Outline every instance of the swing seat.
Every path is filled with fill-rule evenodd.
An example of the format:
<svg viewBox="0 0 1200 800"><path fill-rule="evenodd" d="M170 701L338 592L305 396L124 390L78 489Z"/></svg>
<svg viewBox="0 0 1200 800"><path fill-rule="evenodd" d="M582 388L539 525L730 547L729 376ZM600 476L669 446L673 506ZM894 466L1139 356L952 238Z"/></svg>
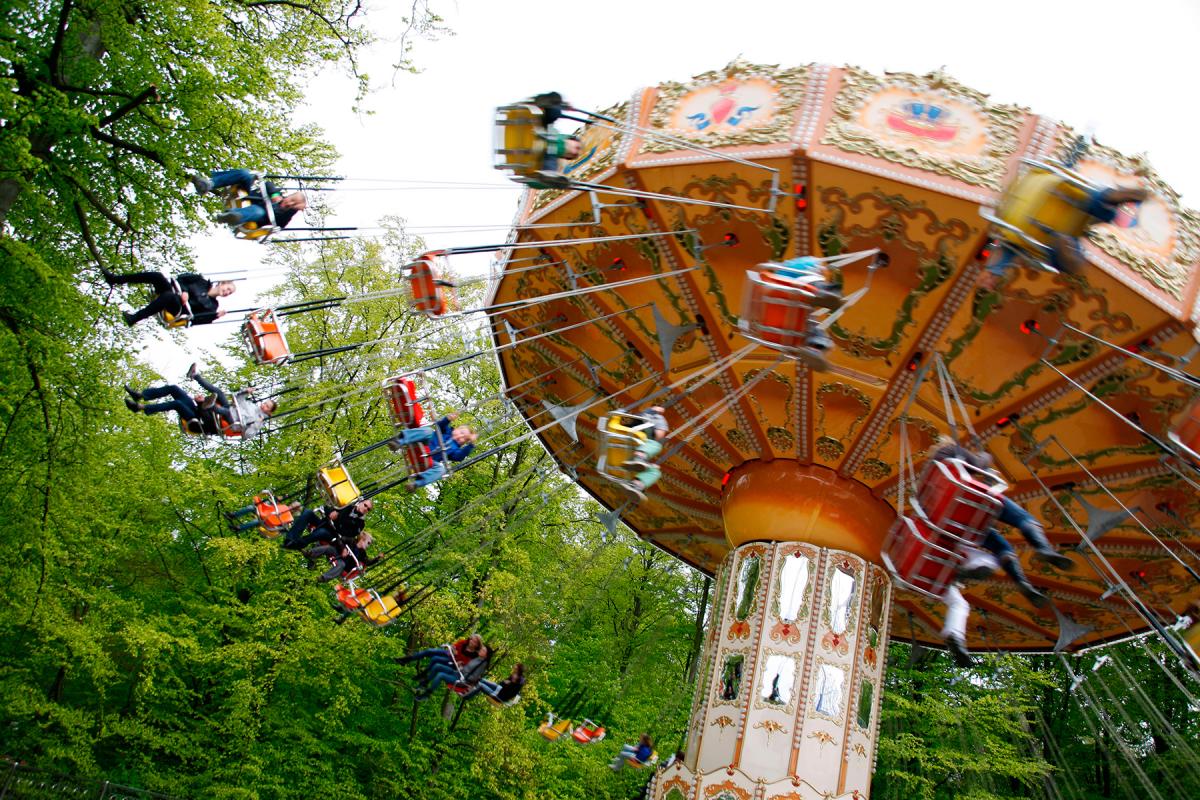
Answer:
<svg viewBox="0 0 1200 800"><path fill-rule="evenodd" d="M600 437L599 454L597 465L597 471L611 478L621 480L625 478L626 464L635 453L640 445L648 440L653 433L653 421L639 415L624 413L617 413L599 418L597 429Z"/></svg>
<svg viewBox="0 0 1200 800"><path fill-rule="evenodd" d="M242 431L239 420L232 424L222 418L218 418L218 423L220 427L222 437L229 439L237 439L242 438ZM186 420L180 417L179 422L181 430L185 435L192 436L205 436L209 435L200 428L198 419L194 421L194 427ZM235 407L231 407L232 412L236 419L238 415L235 403Z"/></svg>
<svg viewBox="0 0 1200 800"><path fill-rule="evenodd" d="M986 534L995 524L1002 506L1001 495L1006 486L1002 483L992 486L980 479L989 476L999 477L993 473L973 467L958 459L945 459L929 462L917 483L915 501L931 525L973 547L979 547Z"/></svg>
<svg viewBox="0 0 1200 800"><path fill-rule="evenodd" d="M1191 625L1182 632L1182 638L1192 651L1200 659L1200 620Z"/></svg>
<svg viewBox="0 0 1200 800"><path fill-rule="evenodd" d="M516 177L532 178L541 170L546 147L544 135L542 110L534 104L522 103L496 108L494 131L494 167L499 170L512 171Z"/></svg>
<svg viewBox="0 0 1200 800"><path fill-rule="evenodd" d="M1200 465L1200 398L1196 398L1179 418L1168 434L1168 438L1176 445L1182 449L1184 453L1193 463Z"/></svg>
<svg viewBox="0 0 1200 800"><path fill-rule="evenodd" d="M389 624L399 617L403 600L397 600L395 594L381 595L374 590L368 590L369 600L361 604L359 610L363 618L368 622L377 627L383 627Z"/></svg>
<svg viewBox="0 0 1200 800"><path fill-rule="evenodd" d="M506 701L500 700L485 690L482 693L492 705L501 708L505 708L512 707L520 703L522 695L518 694Z"/></svg>
<svg viewBox="0 0 1200 800"><path fill-rule="evenodd" d="M286 505L280 504L268 489L262 493L265 499L256 496L255 501L256 512L260 523L259 531L263 537L270 539L275 539L285 530L291 526L294 520L293 511Z"/></svg>
<svg viewBox="0 0 1200 800"><path fill-rule="evenodd" d="M627 758L625 763L629 766L636 769L654 765L658 760L658 756L657 751L653 751L646 761L641 761L633 757Z"/></svg>
<svg viewBox="0 0 1200 800"><path fill-rule="evenodd" d="M432 317L442 316L447 312L454 299L452 287L442 285L443 277L446 273L444 251L429 251L413 262L407 265L413 299L412 304L413 309Z"/></svg>
<svg viewBox="0 0 1200 800"><path fill-rule="evenodd" d="M589 720L585 719L583 723L574 729L572 736L576 741L582 744L589 744L598 742L604 739L606 735L606 729Z"/></svg>
<svg viewBox="0 0 1200 800"><path fill-rule="evenodd" d="M423 443L415 443L403 447L404 455L410 471L410 476L414 476L417 474L432 468L434 463L428 446Z"/></svg>
<svg viewBox="0 0 1200 800"><path fill-rule="evenodd" d="M995 225L1003 245L1027 257L1044 269L1056 271L1049 263L1055 233L1076 238L1084 235L1088 227L1096 221L1086 210L1094 193L1103 189L1070 170L1055 164L1023 159L1029 169L1008 186L998 205L995 216L982 214L983 218Z"/></svg>
<svg viewBox="0 0 1200 800"><path fill-rule="evenodd" d="M415 428L423 425L424 415L422 407L418 400L414 381L410 378L405 376L396 376L386 379L383 383L383 390L393 422L397 428Z"/></svg>
<svg viewBox="0 0 1200 800"><path fill-rule="evenodd" d="M747 270L739 328L745 338L793 357L802 357L813 350L807 346L815 291L812 284L820 280L820 276L815 274L798 277L790 277L767 271Z"/></svg>
<svg viewBox="0 0 1200 800"><path fill-rule="evenodd" d="M549 741L557 741L567 734L571 733L571 721L568 719L562 719L555 722L552 717L538 727L538 733Z"/></svg>
<svg viewBox="0 0 1200 800"><path fill-rule="evenodd" d="M336 600L345 610L354 612L361 611L364 606L372 600L370 590L357 588L352 582L342 583L335 583L334 592Z"/></svg>
<svg viewBox="0 0 1200 800"><path fill-rule="evenodd" d="M192 316L186 312L179 315L174 315L169 312L164 310L157 315L161 325L165 328L170 329L176 329L189 327L192 320Z"/></svg>
<svg viewBox="0 0 1200 800"><path fill-rule="evenodd" d="M180 313L174 314L165 310L159 312L156 316L161 325L168 330L190 327L193 317L188 303L183 301ZM173 277L170 281L170 292L180 297L182 291L177 281Z"/></svg>
<svg viewBox="0 0 1200 800"><path fill-rule="evenodd" d="M244 222L238 225L230 226L236 238L253 241L264 242L274 233L281 229L274 222L274 216L270 201L264 192L263 199L267 213L268 220L266 224L261 224L257 222ZM225 209L234 211L253 205L249 192L237 186L230 186L221 190L221 196Z"/></svg>
<svg viewBox="0 0 1200 800"><path fill-rule="evenodd" d="M257 363L265 365L279 365L287 362L291 354L289 346L284 335L281 321L277 318L273 308L251 312L246 318L242 328L243 337L250 353Z"/></svg>
<svg viewBox="0 0 1200 800"><path fill-rule="evenodd" d="M881 555L885 567L895 582L902 587L939 601L948 586L955 578L957 568L964 560L955 547L953 537L938 529L927 520L917 516L903 516L898 518L889 531L883 543Z"/></svg>
<svg viewBox="0 0 1200 800"><path fill-rule="evenodd" d="M317 481L322 494L328 505L338 508L344 508L356 502L362 494L343 463L338 458L317 470Z"/></svg>

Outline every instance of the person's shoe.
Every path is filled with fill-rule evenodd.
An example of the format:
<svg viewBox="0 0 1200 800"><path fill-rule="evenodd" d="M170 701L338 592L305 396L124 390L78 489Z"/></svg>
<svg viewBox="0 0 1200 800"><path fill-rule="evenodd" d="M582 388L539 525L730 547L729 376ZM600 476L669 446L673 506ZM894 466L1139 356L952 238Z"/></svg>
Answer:
<svg viewBox="0 0 1200 800"><path fill-rule="evenodd" d="M1065 555L1051 548L1047 548L1036 550L1034 554L1034 558L1049 564L1056 569L1063 571L1073 571L1076 567L1076 563Z"/></svg>
<svg viewBox="0 0 1200 800"><path fill-rule="evenodd" d="M991 555L975 549L956 570L956 578L962 581L981 580L990 576L995 572L999 565Z"/></svg>
<svg viewBox="0 0 1200 800"><path fill-rule="evenodd" d="M1031 583L1026 582L1018 584L1019 592L1036 608L1046 608L1050 603L1050 598L1037 589Z"/></svg>
<svg viewBox="0 0 1200 800"><path fill-rule="evenodd" d="M125 398L125 405L131 412L136 413L143 412L144 408L141 404L130 398Z"/></svg>
<svg viewBox="0 0 1200 800"><path fill-rule="evenodd" d="M974 666L974 660L967 649L964 643L956 637L946 637L945 642L946 646L954 661L957 666L963 668L968 668Z"/></svg>
<svg viewBox="0 0 1200 800"><path fill-rule="evenodd" d="M217 215L214 220L219 223L229 225L239 225L241 222L241 215L236 211L230 210Z"/></svg>
<svg viewBox="0 0 1200 800"><path fill-rule="evenodd" d="M824 372L829 370L831 366L823 351L809 347L805 347L798 350L796 354L797 358L811 370L815 372Z"/></svg>
<svg viewBox="0 0 1200 800"><path fill-rule="evenodd" d="M191 174L189 178L197 194L205 194L211 192L213 189L212 181L198 174Z"/></svg>
<svg viewBox="0 0 1200 800"><path fill-rule="evenodd" d="M128 312L122 311L122 316L127 326L131 327L135 325L137 321L134 314Z"/></svg>
<svg viewBox="0 0 1200 800"><path fill-rule="evenodd" d="M198 367L198 363L195 362L190 365L186 374L186 377L190 379L195 379L199 374Z"/></svg>
<svg viewBox="0 0 1200 800"><path fill-rule="evenodd" d="M646 497L639 481L635 480L626 483L622 483L621 486L628 498L634 501L634 503L639 503L645 501Z"/></svg>
<svg viewBox="0 0 1200 800"><path fill-rule="evenodd" d="M133 399L140 402L143 398L142 393L138 391L133 389L127 384L125 384L124 389L130 396Z"/></svg>
<svg viewBox="0 0 1200 800"><path fill-rule="evenodd" d="M415 492L417 488L415 478L409 478L404 484L406 491L410 492Z"/></svg>
<svg viewBox="0 0 1200 800"><path fill-rule="evenodd" d="M814 292L809 300L810 305L816 308L822 308L830 310L835 310L841 306L843 299L841 295L831 292L818 290Z"/></svg>

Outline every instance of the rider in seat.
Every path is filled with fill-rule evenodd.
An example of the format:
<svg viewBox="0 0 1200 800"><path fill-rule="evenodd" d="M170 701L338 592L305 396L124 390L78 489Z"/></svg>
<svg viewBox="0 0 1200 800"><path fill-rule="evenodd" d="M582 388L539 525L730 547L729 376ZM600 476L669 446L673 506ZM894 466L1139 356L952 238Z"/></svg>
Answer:
<svg viewBox="0 0 1200 800"><path fill-rule="evenodd" d="M277 408L276 401L269 399L257 404L249 403L250 389L242 389L235 392L233 398L239 417L235 418L229 398L222 390L210 383L198 372L196 364L192 364L187 374L212 394L207 397L190 395L182 388L176 385L155 386L139 391L125 385L125 391L130 395L125 400L126 408L135 413L155 414L173 411L177 413L185 430L192 434L220 435L231 426L238 426L234 433L246 440L256 436ZM142 400L161 400L168 397L173 398L165 402L145 404Z"/></svg>
<svg viewBox="0 0 1200 800"><path fill-rule="evenodd" d="M302 507L300 502L292 502L286 506L276 503L272 503L267 499L256 495L250 505L225 513L231 530L235 532L242 532L254 529L264 524L261 516L264 512L276 514L281 514L284 509L292 513L299 511ZM243 517L251 517L248 521L238 523Z"/></svg>
<svg viewBox="0 0 1200 800"><path fill-rule="evenodd" d="M642 733L636 745L624 745L618 754L609 765L613 771L619 771L626 765L627 759L636 762L640 765L645 765L651 758L654 751L649 733Z"/></svg>
<svg viewBox="0 0 1200 800"><path fill-rule="evenodd" d="M1044 168L1032 170L1018 180L1009 193L1014 196L1013 205L1025 209L1025 204L1020 203L1022 188L1035 200L1053 195L1076 206L1082 212L1085 224L1073 230L1054 229L1034 218L1025 223L1034 227L1033 237L1046 252L1035 254L1025 239L1029 234L1013 234L1011 229L1022 227L1021 220L1008 219L1004 202L999 212L1002 220L993 222L1007 223L1000 247L995 248L980 279L980 286L993 290L1019 254L1038 262L1038 256L1044 256L1045 262L1056 270L1074 276L1081 274L1088 263L1079 240L1092 225L1110 223L1115 220L1122 205L1142 203L1149 195L1148 189L1140 187L1088 187L1055 171L1048 171ZM1080 196L1073 199L1068 193Z"/></svg>
<svg viewBox="0 0 1200 800"><path fill-rule="evenodd" d="M122 312L126 324L130 326L163 312L175 317L182 316L185 308L190 309L190 325L209 324L224 316L226 312L218 309L218 300L233 294L237 286L231 281L210 281L198 274L182 273L173 281L161 272L149 271L119 275L102 268L103 279L110 285L149 284L156 295L151 302L134 313Z"/></svg>
<svg viewBox="0 0 1200 800"><path fill-rule="evenodd" d="M625 463L629 466L642 468L631 481L624 485L638 501L645 499L645 491L661 478L661 467L651 461L662 452L664 442L669 432L669 426L664 415L666 409L661 406L653 406L644 413L644 418L653 424L653 435L647 437L638 444L633 455Z"/></svg>
<svg viewBox="0 0 1200 800"><path fill-rule="evenodd" d="M445 461L462 462L473 450L479 435L468 426L452 427L451 423L459 416L457 412L453 412L438 420L435 425L426 425L400 430L390 445L394 451L412 444L425 444L429 449L433 464L430 468L410 477L406 485L410 492L443 478L448 472Z"/></svg>
<svg viewBox="0 0 1200 800"><path fill-rule="evenodd" d="M216 221L235 227L251 223L260 225L273 219L275 227L285 228L297 213L307 207L306 196L301 191L285 195L270 181L263 181L261 187L256 184L257 176L248 170L242 169L212 171L209 178L193 174L190 179L197 193L203 194L226 188L234 188L244 191L249 204L237 209L228 209L217 216ZM271 200L271 215L269 218L264 199L264 195Z"/></svg>

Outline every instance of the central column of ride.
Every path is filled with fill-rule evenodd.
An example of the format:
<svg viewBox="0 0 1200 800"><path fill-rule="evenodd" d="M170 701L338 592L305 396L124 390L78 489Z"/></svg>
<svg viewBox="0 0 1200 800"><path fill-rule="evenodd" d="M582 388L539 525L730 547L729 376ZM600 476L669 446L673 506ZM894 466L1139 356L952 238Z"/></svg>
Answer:
<svg viewBox="0 0 1200 800"><path fill-rule="evenodd" d="M894 511L864 486L827 468L777 460L744 464L733 471L722 496L725 531L732 548L716 576L715 600L693 707L684 760L657 775L651 796L655 800L795 800L868 797L874 765L892 586L879 562L880 544L894 518Z"/></svg>

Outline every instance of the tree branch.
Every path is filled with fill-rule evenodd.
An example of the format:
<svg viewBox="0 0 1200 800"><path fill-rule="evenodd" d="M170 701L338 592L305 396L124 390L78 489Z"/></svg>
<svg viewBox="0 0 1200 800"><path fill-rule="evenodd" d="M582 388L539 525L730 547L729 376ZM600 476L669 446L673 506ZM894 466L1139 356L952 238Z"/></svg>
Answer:
<svg viewBox="0 0 1200 800"><path fill-rule="evenodd" d="M152 84L138 95L111 113L100 120L98 127L102 128L111 125L141 105L151 100L156 102L160 99L156 86Z"/></svg>
<svg viewBox="0 0 1200 800"><path fill-rule="evenodd" d="M74 210L79 221L82 234L86 244L93 258L102 270L106 270L106 266L101 256L92 233L83 208L79 201L75 199L74 206Z"/></svg>
<svg viewBox="0 0 1200 800"><path fill-rule="evenodd" d="M120 139L105 133L96 128L92 128L90 132L93 138L129 152L139 155L164 167L166 166L164 159L156 153L140 146Z"/></svg>
<svg viewBox="0 0 1200 800"><path fill-rule="evenodd" d="M128 221L122 219L106 206L95 194L72 175L63 172L67 179L83 196L97 210L106 218L121 230L127 233L133 232L132 227Z"/></svg>
<svg viewBox="0 0 1200 800"><path fill-rule="evenodd" d="M64 0L62 8L60 12L57 30L47 59L50 67L51 80L55 86L61 88L63 81L61 70L61 55L69 18L72 7L72 0Z"/></svg>

